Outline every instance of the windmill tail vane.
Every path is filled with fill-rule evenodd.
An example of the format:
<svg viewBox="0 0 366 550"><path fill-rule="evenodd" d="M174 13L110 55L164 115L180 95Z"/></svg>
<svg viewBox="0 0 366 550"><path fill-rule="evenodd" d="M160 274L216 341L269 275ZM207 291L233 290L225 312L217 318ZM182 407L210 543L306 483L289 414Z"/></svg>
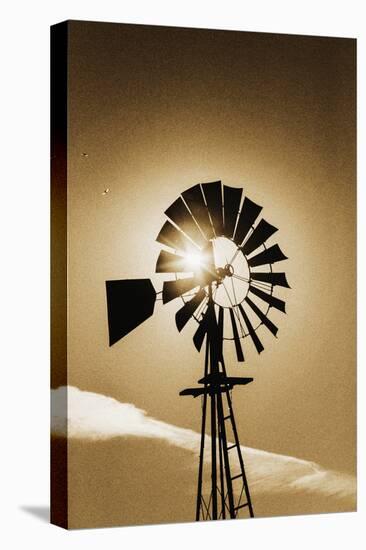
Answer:
<svg viewBox="0 0 366 550"><path fill-rule="evenodd" d="M176 326L180 333L191 319L198 325L193 336L193 343L199 352L205 344L204 376L198 380L199 386L182 390L180 396L202 397L201 433L196 510L196 520L227 519L254 515L232 402L232 391L235 386L249 384L254 378L227 376L224 358L224 345L234 344L237 362L244 362L247 354L243 341L249 341L259 355L264 349L260 336L262 329L277 337L278 328L269 317L271 308L286 313L285 302L274 294L277 287L289 288L285 272L275 272L272 265L287 259L277 244L268 245L267 241L278 229L262 218L257 221L263 208L245 196L242 189L222 185L221 181L195 185L183 192L165 212L167 218L156 239L162 248L157 259L155 272L170 277L163 282L162 290L157 293L150 279L106 280L109 340L111 346L153 315L156 301L161 298L163 305L178 298L183 302L175 315ZM210 446L206 445L206 430L210 432Z"/></svg>

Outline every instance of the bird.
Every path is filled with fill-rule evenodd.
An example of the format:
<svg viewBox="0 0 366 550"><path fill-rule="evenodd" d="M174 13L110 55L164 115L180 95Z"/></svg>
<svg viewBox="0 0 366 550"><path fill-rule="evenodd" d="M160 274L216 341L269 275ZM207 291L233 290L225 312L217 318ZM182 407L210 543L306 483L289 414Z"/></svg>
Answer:
<svg viewBox="0 0 366 550"><path fill-rule="evenodd" d="M106 188L102 193L103 196L107 195L109 192L110 191L109 188Z"/></svg>

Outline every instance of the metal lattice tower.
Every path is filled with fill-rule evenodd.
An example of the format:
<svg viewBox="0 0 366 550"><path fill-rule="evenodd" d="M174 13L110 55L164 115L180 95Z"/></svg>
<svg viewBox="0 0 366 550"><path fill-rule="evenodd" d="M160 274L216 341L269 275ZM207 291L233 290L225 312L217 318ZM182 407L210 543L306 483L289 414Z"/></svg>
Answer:
<svg viewBox="0 0 366 550"><path fill-rule="evenodd" d="M238 517L245 508L250 517L254 517L253 509L233 410L231 394L232 388L236 385L245 385L251 382L252 378L227 377L222 351L218 343L218 327L213 303L211 300L208 306L209 326L206 343L204 377L198 381L203 387L185 389L179 395L202 396L202 417L196 510L196 520L224 519L228 518L233 519ZM203 487L205 459L206 429L208 416L210 421L211 436L210 441L211 460L209 478L209 488L205 496ZM232 453L236 453L237 465L233 464ZM233 438L233 442L229 442L228 435L231 431Z"/></svg>

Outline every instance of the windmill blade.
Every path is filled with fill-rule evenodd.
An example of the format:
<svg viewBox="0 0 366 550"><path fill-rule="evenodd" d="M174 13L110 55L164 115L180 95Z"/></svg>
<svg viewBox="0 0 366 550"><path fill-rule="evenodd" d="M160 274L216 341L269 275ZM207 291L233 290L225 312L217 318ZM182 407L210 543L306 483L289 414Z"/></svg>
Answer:
<svg viewBox="0 0 366 550"><path fill-rule="evenodd" d="M163 290L162 292L163 304L167 303L172 300L193 289L199 285L199 280L195 277L180 279L172 281L167 281L163 283Z"/></svg>
<svg viewBox="0 0 366 550"><path fill-rule="evenodd" d="M251 267L268 264L272 264L283 260L288 259L283 253L277 244L275 244L256 255L248 260L248 265Z"/></svg>
<svg viewBox="0 0 366 550"><path fill-rule="evenodd" d="M191 212L198 225L205 235L208 240L215 237L213 230L208 214L208 210L205 204L201 188L199 184L198 184L187 190L182 193L183 198Z"/></svg>
<svg viewBox="0 0 366 550"><path fill-rule="evenodd" d="M179 332L183 329L198 307L206 297L206 292L201 288L194 297L190 301L185 303L183 307L177 312L175 317L176 321L176 325Z"/></svg>
<svg viewBox="0 0 366 550"><path fill-rule="evenodd" d="M258 272L251 272L251 279L265 282L270 284L273 286L280 286L290 288L290 287L287 281L286 276L284 272L277 273L271 272L264 272L266 273Z"/></svg>
<svg viewBox="0 0 366 550"><path fill-rule="evenodd" d="M194 220L192 216L187 207L180 196L164 213L185 233L199 246L202 247L205 245L206 241Z"/></svg>
<svg viewBox="0 0 366 550"><path fill-rule="evenodd" d="M207 311L199 323L199 325L193 337L193 341L197 351L200 351L205 337L207 333L208 326L207 317Z"/></svg>
<svg viewBox="0 0 366 550"><path fill-rule="evenodd" d="M267 317L253 301L247 296L245 300L267 329L275 336L277 335L278 329L276 325Z"/></svg>
<svg viewBox="0 0 366 550"><path fill-rule="evenodd" d="M174 249L177 249L183 252L191 250L197 250L196 248L186 236L168 221L166 221L163 226L156 239L157 241Z"/></svg>
<svg viewBox="0 0 366 550"><path fill-rule="evenodd" d="M279 230L262 218L244 245L242 250L245 255L248 255L261 245L272 235Z"/></svg>
<svg viewBox="0 0 366 550"><path fill-rule="evenodd" d="M223 185L224 195L224 234L227 238L231 239L233 236L240 206L241 198L243 189L239 188L234 188Z"/></svg>
<svg viewBox="0 0 366 550"><path fill-rule="evenodd" d="M270 294L268 294L257 288L250 285L249 287L249 291L256 295L264 301L268 303L270 306L283 312L286 313L285 308L285 303L284 301L277 298Z"/></svg>
<svg viewBox="0 0 366 550"><path fill-rule="evenodd" d="M241 304L238 305L238 306L242 316L244 320L248 330L249 334L250 335L258 353L259 355L264 349L264 348L259 338L243 308Z"/></svg>
<svg viewBox="0 0 366 550"><path fill-rule="evenodd" d="M222 188L221 181L217 181L215 182L205 183L201 185L206 200L207 206L216 235L217 238L223 234L223 219Z"/></svg>
<svg viewBox="0 0 366 550"><path fill-rule="evenodd" d="M235 319L234 313L231 307L229 310L232 326L234 340L237 358L238 362L244 362L244 356L241 344Z"/></svg>
<svg viewBox="0 0 366 550"><path fill-rule="evenodd" d="M150 279L130 279L126 280L116 280L106 281L106 288L108 319L109 335L109 345L111 346L146 320L153 314L156 297L156 293L154 288Z"/></svg>
<svg viewBox="0 0 366 550"><path fill-rule="evenodd" d="M164 250L161 250L156 265L155 273L173 273L188 272L192 272L192 268L188 264L187 259L181 256L173 254Z"/></svg>
<svg viewBox="0 0 366 550"><path fill-rule="evenodd" d="M212 241L208 241L205 247L202 251L201 255L203 259L203 263L206 268L206 270L211 272L214 274L216 268L215 267L215 260L213 243Z"/></svg>
<svg viewBox="0 0 366 550"><path fill-rule="evenodd" d="M253 202L249 198L245 197L241 212L238 220L237 227L235 232L234 241L237 245L241 245L241 244L251 228L262 209L262 207Z"/></svg>
<svg viewBox="0 0 366 550"><path fill-rule="evenodd" d="M217 326L214 308L209 306L202 319L199 324L199 326L193 338L194 343L197 350L200 351L204 340L204 338L208 331L210 323L214 322L214 326L210 328L212 329L212 334L217 333L217 338L219 342L218 350L220 353L220 358L222 355L222 348L223 326L223 318L221 319L223 312L223 308L219 305L219 322ZM218 331L214 330L218 327Z"/></svg>

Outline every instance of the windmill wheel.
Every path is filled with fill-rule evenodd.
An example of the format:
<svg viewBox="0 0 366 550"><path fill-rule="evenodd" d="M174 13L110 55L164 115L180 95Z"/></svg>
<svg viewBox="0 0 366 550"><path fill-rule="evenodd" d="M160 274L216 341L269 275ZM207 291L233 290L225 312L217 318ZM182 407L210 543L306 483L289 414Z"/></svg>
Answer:
<svg viewBox="0 0 366 550"><path fill-rule="evenodd" d="M289 287L284 272L273 272L273 264L287 259L277 244L267 246L266 242L278 229L259 216L263 208L242 195L243 189L229 187L218 182L198 184L183 192L165 212L168 219L163 226L156 240L167 248L160 251L156 266L156 273L171 273L176 278L164 282L162 294L163 304L180 297L183 301L183 305L176 314L176 325L180 332L191 318L199 324L193 338L196 349L201 349L207 330L206 316L209 299L213 299L221 339L234 341L238 361L245 361L241 339L249 337L259 354L264 349L257 332L262 325L276 337L278 329L268 317L271 307L285 313L285 302L273 295L276 286Z"/></svg>

